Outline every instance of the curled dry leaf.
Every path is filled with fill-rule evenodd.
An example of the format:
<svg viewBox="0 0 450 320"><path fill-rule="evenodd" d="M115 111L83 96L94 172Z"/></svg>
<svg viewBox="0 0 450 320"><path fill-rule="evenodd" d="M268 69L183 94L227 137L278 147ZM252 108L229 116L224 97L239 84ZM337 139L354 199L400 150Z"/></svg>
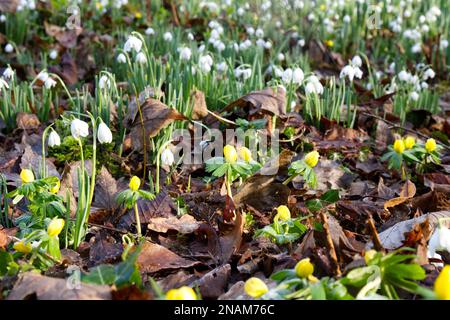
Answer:
<svg viewBox="0 0 450 320"><path fill-rule="evenodd" d="M401 190L400 193L399 197L394 198L389 200L385 202L384 206L385 210L389 210L388 209L404 203L408 201L409 199L413 198L416 193L416 188L414 184L409 180L407 180Z"/></svg>
<svg viewBox="0 0 450 320"><path fill-rule="evenodd" d="M45 30L48 35L55 38L59 44L66 48L74 48L76 45L78 36L82 33L82 27L77 27L73 29L68 29L55 25L50 24L44 21Z"/></svg>
<svg viewBox="0 0 450 320"><path fill-rule="evenodd" d="M208 115L208 109L206 103L205 96L203 92L199 90L193 90L191 93L191 100L193 105L192 110L192 119L197 120L198 120L202 119Z"/></svg>
<svg viewBox="0 0 450 320"><path fill-rule="evenodd" d="M165 233L169 230L173 230L177 231L182 234L189 234L195 232L199 228L200 224L195 218L189 215L185 214L180 218L175 217L175 216L167 218L161 217L151 218L148 225L148 229L161 233Z"/></svg>
<svg viewBox="0 0 450 320"><path fill-rule="evenodd" d="M35 129L39 127L40 126L40 122L36 114L22 112L18 112L16 118L16 120L17 128L25 130L30 129Z"/></svg>

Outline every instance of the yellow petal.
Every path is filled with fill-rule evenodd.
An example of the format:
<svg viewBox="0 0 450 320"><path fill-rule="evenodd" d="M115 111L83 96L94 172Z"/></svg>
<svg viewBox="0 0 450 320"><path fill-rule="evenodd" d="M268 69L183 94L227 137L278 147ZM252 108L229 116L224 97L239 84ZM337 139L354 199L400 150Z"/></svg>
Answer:
<svg viewBox="0 0 450 320"><path fill-rule="evenodd" d="M314 267L309 258L305 258L305 259L300 260L295 267L295 270L298 277L303 278L307 278L312 275L314 271Z"/></svg>
<svg viewBox="0 0 450 320"><path fill-rule="evenodd" d="M320 154L316 151L312 151L307 154L306 155L304 159L305 163L310 167L312 168L315 167L318 163Z"/></svg>
<svg viewBox="0 0 450 320"><path fill-rule="evenodd" d="M132 191L136 191L139 190L140 185L141 181L140 180L137 176L133 176L130 181L129 186Z"/></svg>
<svg viewBox="0 0 450 320"><path fill-rule="evenodd" d="M48 235L51 237L59 235L62 230L64 227L65 221L62 219L53 219L48 226L47 231Z"/></svg>
<svg viewBox="0 0 450 320"><path fill-rule="evenodd" d="M248 295L254 298L258 298L260 297L269 291L267 286L261 279L254 277L252 277L245 282L244 289L247 295Z"/></svg>
<svg viewBox="0 0 450 320"><path fill-rule="evenodd" d="M238 157L237 152L234 146L228 145L226 145L223 150L225 160L229 163L232 163L236 162Z"/></svg>
<svg viewBox="0 0 450 320"><path fill-rule="evenodd" d="M22 169L21 173L20 174L21 179L23 183L29 183L34 181L34 175L32 171L28 169Z"/></svg>
<svg viewBox="0 0 450 320"><path fill-rule="evenodd" d="M436 295L438 299L443 300L450 300L450 265L446 265L442 270L441 272L437 278L434 285L434 290Z"/></svg>
<svg viewBox="0 0 450 320"><path fill-rule="evenodd" d="M169 290L166 294L166 299L169 300L197 300L197 297L195 292L192 288L185 286L182 287L178 289L173 289Z"/></svg>

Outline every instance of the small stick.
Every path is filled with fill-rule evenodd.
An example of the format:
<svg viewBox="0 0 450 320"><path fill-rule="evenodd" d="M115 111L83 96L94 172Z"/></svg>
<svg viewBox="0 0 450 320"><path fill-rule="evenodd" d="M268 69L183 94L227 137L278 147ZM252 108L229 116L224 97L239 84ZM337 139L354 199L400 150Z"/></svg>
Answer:
<svg viewBox="0 0 450 320"><path fill-rule="evenodd" d="M329 249L330 256L335 265L335 272L337 276L341 275L341 271L339 265L336 252L329 229L328 220L327 214L323 211L321 211L320 214L324 224L324 228L326 235L327 242Z"/></svg>
<svg viewBox="0 0 450 320"><path fill-rule="evenodd" d="M385 252L385 250L381 242L377 231L375 226L374 221L371 214L369 214L368 223L370 231L372 235L372 239L374 246L374 248L378 251Z"/></svg>
<svg viewBox="0 0 450 320"><path fill-rule="evenodd" d="M236 125L236 123L232 121L222 117L209 110L207 110L208 113L220 120L227 123L234 125Z"/></svg>

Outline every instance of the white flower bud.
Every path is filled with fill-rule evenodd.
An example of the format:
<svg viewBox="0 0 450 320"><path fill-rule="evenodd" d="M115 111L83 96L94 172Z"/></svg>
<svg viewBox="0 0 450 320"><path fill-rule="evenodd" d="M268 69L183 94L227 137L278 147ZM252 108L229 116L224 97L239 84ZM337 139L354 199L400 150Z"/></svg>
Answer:
<svg viewBox="0 0 450 320"><path fill-rule="evenodd" d="M107 143L111 143L112 141L112 133L108 126L103 122L101 122L98 127L97 135L98 141L102 144Z"/></svg>
<svg viewBox="0 0 450 320"><path fill-rule="evenodd" d="M161 154L161 160L162 164L166 166L170 166L173 165L174 161L175 161L174 156L172 152L169 148L166 148Z"/></svg>
<svg viewBox="0 0 450 320"><path fill-rule="evenodd" d="M48 146L50 147L59 146L61 144L61 140L60 137L57 132L52 130L49 135L48 140Z"/></svg>
<svg viewBox="0 0 450 320"><path fill-rule="evenodd" d="M78 119L74 119L71 123L71 132L72 136L76 139L78 139L81 137L87 137L89 134L89 127L87 123L83 121Z"/></svg>

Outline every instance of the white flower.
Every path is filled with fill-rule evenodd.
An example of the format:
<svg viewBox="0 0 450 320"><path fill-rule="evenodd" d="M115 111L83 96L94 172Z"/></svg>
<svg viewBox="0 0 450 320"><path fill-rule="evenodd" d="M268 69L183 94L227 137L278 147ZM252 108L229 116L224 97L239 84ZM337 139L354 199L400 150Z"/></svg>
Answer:
<svg viewBox="0 0 450 320"><path fill-rule="evenodd" d="M142 47L142 41L138 38L136 36L130 35L124 45L124 51L126 52L130 52L133 50L134 50L139 53Z"/></svg>
<svg viewBox="0 0 450 320"><path fill-rule="evenodd" d="M44 85L46 89L50 89L54 87L56 85L56 81L49 77L45 80Z"/></svg>
<svg viewBox="0 0 450 320"><path fill-rule="evenodd" d="M52 130L49 135L48 140L48 146L50 147L59 146L61 142L61 141L60 137L56 131Z"/></svg>
<svg viewBox="0 0 450 320"><path fill-rule="evenodd" d="M57 58L58 54L57 50L51 50L49 54L50 59L55 60Z"/></svg>
<svg viewBox="0 0 450 320"><path fill-rule="evenodd" d="M355 76L360 79L362 76L362 71L357 67L355 67L351 65L347 65L341 70L340 77L341 79L347 77L352 83L355 77Z"/></svg>
<svg viewBox="0 0 450 320"><path fill-rule="evenodd" d="M211 56L209 55L204 55L199 58L199 66L200 70L204 73L209 73L213 64L213 61Z"/></svg>
<svg viewBox="0 0 450 320"><path fill-rule="evenodd" d="M2 78L0 78L0 90L2 90L5 86L8 90L9 88L9 86L7 82Z"/></svg>
<svg viewBox="0 0 450 320"><path fill-rule="evenodd" d="M293 83L297 84L301 84L303 82L304 78L304 74L302 70L303 69L297 68L296 67L293 71L292 78Z"/></svg>
<svg viewBox="0 0 450 320"><path fill-rule="evenodd" d="M411 100L416 101L418 101L420 96L419 95L416 91L414 91L410 93L410 96Z"/></svg>
<svg viewBox="0 0 450 320"><path fill-rule="evenodd" d="M121 53L117 56L116 61L119 63L126 63L127 60L125 55L122 53Z"/></svg>
<svg viewBox="0 0 450 320"><path fill-rule="evenodd" d="M285 60L285 55L283 53L279 53L277 57L278 60L281 61Z"/></svg>
<svg viewBox="0 0 450 320"><path fill-rule="evenodd" d="M37 79L43 82L45 82L49 77L48 73L46 71L42 71L38 74Z"/></svg>
<svg viewBox="0 0 450 320"><path fill-rule="evenodd" d="M264 36L264 31L260 28L258 28L255 32L256 37L261 38Z"/></svg>
<svg viewBox="0 0 450 320"><path fill-rule="evenodd" d="M268 41L266 41L264 45L264 48L267 49L271 49L272 47L272 42Z"/></svg>
<svg viewBox="0 0 450 320"><path fill-rule="evenodd" d="M153 28L149 27L145 30L146 35L150 35L150 36L155 34L155 32Z"/></svg>
<svg viewBox="0 0 450 320"><path fill-rule="evenodd" d="M163 35L163 39L168 42L171 42L173 38L172 34L169 32L165 32Z"/></svg>
<svg viewBox="0 0 450 320"><path fill-rule="evenodd" d="M250 27L246 28L246 31L248 35L253 35L255 33L255 29L253 27Z"/></svg>
<svg viewBox="0 0 450 320"><path fill-rule="evenodd" d="M282 75L282 81L286 83L290 83L292 80L292 76L293 72L292 69L289 68L285 70L284 71Z"/></svg>
<svg viewBox="0 0 450 320"><path fill-rule="evenodd" d="M89 134L89 127L87 123L83 121L78 119L74 119L71 123L71 132L72 136L76 139L78 139L81 137L87 137Z"/></svg>
<svg viewBox="0 0 450 320"><path fill-rule="evenodd" d="M9 42L5 47L4 49L6 53L10 53L14 51L14 48Z"/></svg>
<svg viewBox="0 0 450 320"><path fill-rule="evenodd" d="M9 80L10 79L14 76L14 72L11 67L7 67L4 71L3 73L3 77L5 80Z"/></svg>
<svg viewBox="0 0 450 320"><path fill-rule="evenodd" d="M104 75L102 75L99 79L98 85L100 89L102 89L109 88L110 86L110 80L108 76Z"/></svg>
<svg viewBox="0 0 450 320"><path fill-rule="evenodd" d="M245 11L241 6L239 9L238 7L237 13L240 17L241 16L245 13Z"/></svg>
<svg viewBox="0 0 450 320"><path fill-rule="evenodd" d="M194 40L194 36L190 31L187 36L188 40L193 41Z"/></svg>
<svg viewBox="0 0 450 320"><path fill-rule="evenodd" d="M450 229L444 226L439 225L435 230L429 241L428 248L428 257L431 258L440 258L440 255L435 252L438 251L445 251L450 252Z"/></svg>
<svg viewBox="0 0 450 320"><path fill-rule="evenodd" d="M361 67L362 65L362 58L361 60L360 56L357 55L353 57L352 61L352 65L357 67Z"/></svg>
<svg viewBox="0 0 450 320"><path fill-rule="evenodd" d="M174 156L174 155L170 149L168 148L166 148L161 154L161 160L162 164L166 166L170 166L173 165L174 161L175 161Z"/></svg>
<svg viewBox="0 0 450 320"><path fill-rule="evenodd" d="M180 54L180 59L185 61L190 60L192 53L191 49L186 47L184 47L179 50Z"/></svg>
<svg viewBox="0 0 450 320"><path fill-rule="evenodd" d="M6 21L6 17L3 13L1 16L0 14L0 22L2 22L2 23Z"/></svg>
<svg viewBox="0 0 450 320"><path fill-rule="evenodd" d="M421 44L420 43L416 43L411 49L411 52L414 53L420 53L422 50Z"/></svg>
<svg viewBox="0 0 450 320"><path fill-rule="evenodd" d="M305 45L305 40L303 39L299 39L297 43L299 45L297 46L304 47Z"/></svg>
<svg viewBox="0 0 450 320"><path fill-rule="evenodd" d="M444 49L444 50L448 48L449 42L447 39L441 39L440 44L440 48Z"/></svg>
<svg viewBox="0 0 450 320"><path fill-rule="evenodd" d="M143 52L139 52L136 56L135 61L140 64L145 64L147 63L147 59L144 53Z"/></svg>
<svg viewBox="0 0 450 320"><path fill-rule="evenodd" d="M345 23L349 23L351 21L351 17L349 15L345 15L343 18L343 20Z"/></svg>
<svg viewBox="0 0 450 320"><path fill-rule="evenodd" d="M308 81L305 87L305 92L308 94L312 94L314 93L320 95L322 94L324 89L318 78L314 75L313 75L308 78Z"/></svg>
<svg viewBox="0 0 450 320"><path fill-rule="evenodd" d="M98 127L97 135L98 141L102 144L107 143L111 143L112 141L112 133L108 126L102 121L101 122Z"/></svg>
<svg viewBox="0 0 450 320"><path fill-rule="evenodd" d="M433 69L429 68L424 72L423 77L424 80L433 79L435 77L435 73Z"/></svg>
<svg viewBox="0 0 450 320"><path fill-rule="evenodd" d="M400 81L409 82L411 79L412 75L408 72L404 70L403 70L398 74L398 78Z"/></svg>
<svg viewBox="0 0 450 320"><path fill-rule="evenodd" d="M224 61L222 62L217 64L216 66L217 70L219 73L223 73L227 71L228 67L227 63Z"/></svg>

